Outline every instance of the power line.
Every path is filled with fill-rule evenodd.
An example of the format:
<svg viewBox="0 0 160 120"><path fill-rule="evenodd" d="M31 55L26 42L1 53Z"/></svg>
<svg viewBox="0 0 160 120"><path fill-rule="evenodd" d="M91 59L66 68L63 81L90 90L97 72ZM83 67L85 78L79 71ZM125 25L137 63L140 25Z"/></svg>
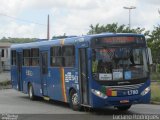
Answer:
<svg viewBox="0 0 160 120"><path fill-rule="evenodd" d="M34 21L26 20L15 17L11 16L1 13L0 12L0 16L2 16L10 18L18 21L22 21L23 22L36 24L42 26L48 26L45 24L39 23Z"/></svg>

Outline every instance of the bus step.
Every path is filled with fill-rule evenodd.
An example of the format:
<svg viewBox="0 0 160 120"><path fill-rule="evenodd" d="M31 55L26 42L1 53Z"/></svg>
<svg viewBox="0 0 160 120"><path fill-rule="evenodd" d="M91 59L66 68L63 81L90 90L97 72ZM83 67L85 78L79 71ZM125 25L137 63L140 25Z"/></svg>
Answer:
<svg viewBox="0 0 160 120"><path fill-rule="evenodd" d="M49 97L43 96L43 99L49 101L51 99Z"/></svg>
<svg viewBox="0 0 160 120"><path fill-rule="evenodd" d="M88 107L92 107L89 105L81 104L81 106Z"/></svg>

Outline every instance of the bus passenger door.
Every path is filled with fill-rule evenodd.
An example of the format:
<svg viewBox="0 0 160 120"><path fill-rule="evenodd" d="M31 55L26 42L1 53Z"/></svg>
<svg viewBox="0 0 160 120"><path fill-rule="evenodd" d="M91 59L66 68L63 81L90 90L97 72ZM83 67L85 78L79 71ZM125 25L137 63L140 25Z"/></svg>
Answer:
<svg viewBox="0 0 160 120"><path fill-rule="evenodd" d="M88 66L87 61L88 61L87 58L87 49L85 48L80 48L79 51L79 81L80 85L81 97L81 104L88 105L89 103L89 99L88 95L89 96L88 81L88 74L87 67L88 69L87 64Z"/></svg>
<svg viewBox="0 0 160 120"><path fill-rule="evenodd" d="M23 91L23 87L22 74L22 53L17 52L17 81L18 89L19 91Z"/></svg>
<svg viewBox="0 0 160 120"><path fill-rule="evenodd" d="M48 52L41 52L41 79L42 93L44 96L48 96L47 83L48 69Z"/></svg>

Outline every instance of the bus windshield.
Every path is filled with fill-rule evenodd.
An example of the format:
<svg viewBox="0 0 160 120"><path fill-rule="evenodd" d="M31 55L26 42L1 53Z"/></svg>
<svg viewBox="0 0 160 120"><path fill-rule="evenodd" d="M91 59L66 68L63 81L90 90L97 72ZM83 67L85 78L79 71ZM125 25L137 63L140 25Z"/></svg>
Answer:
<svg viewBox="0 0 160 120"><path fill-rule="evenodd" d="M99 80L130 80L135 79L146 78L148 75L149 69L148 71L147 56L146 49L144 48L121 48L115 47L117 48L102 48L92 49L92 74L94 79Z"/></svg>

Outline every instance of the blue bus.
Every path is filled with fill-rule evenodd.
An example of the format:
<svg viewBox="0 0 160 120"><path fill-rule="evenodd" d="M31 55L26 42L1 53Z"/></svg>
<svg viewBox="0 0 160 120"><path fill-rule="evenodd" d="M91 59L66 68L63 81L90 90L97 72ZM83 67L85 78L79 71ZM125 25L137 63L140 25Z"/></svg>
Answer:
<svg viewBox="0 0 160 120"><path fill-rule="evenodd" d="M152 63L152 59L151 52L149 48L147 48L146 41L144 35L139 34L125 33L104 33L102 34L88 35L54 40L50 40L20 44L16 44L11 46L11 77L12 87L17 90L29 95L29 99L33 100L37 97L41 97L47 100L54 100L69 103L73 110L79 110L83 107L100 108L105 108L109 106L113 106L120 110L128 110L133 104L146 103L150 103L150 70L149 68Z"/></svg>

